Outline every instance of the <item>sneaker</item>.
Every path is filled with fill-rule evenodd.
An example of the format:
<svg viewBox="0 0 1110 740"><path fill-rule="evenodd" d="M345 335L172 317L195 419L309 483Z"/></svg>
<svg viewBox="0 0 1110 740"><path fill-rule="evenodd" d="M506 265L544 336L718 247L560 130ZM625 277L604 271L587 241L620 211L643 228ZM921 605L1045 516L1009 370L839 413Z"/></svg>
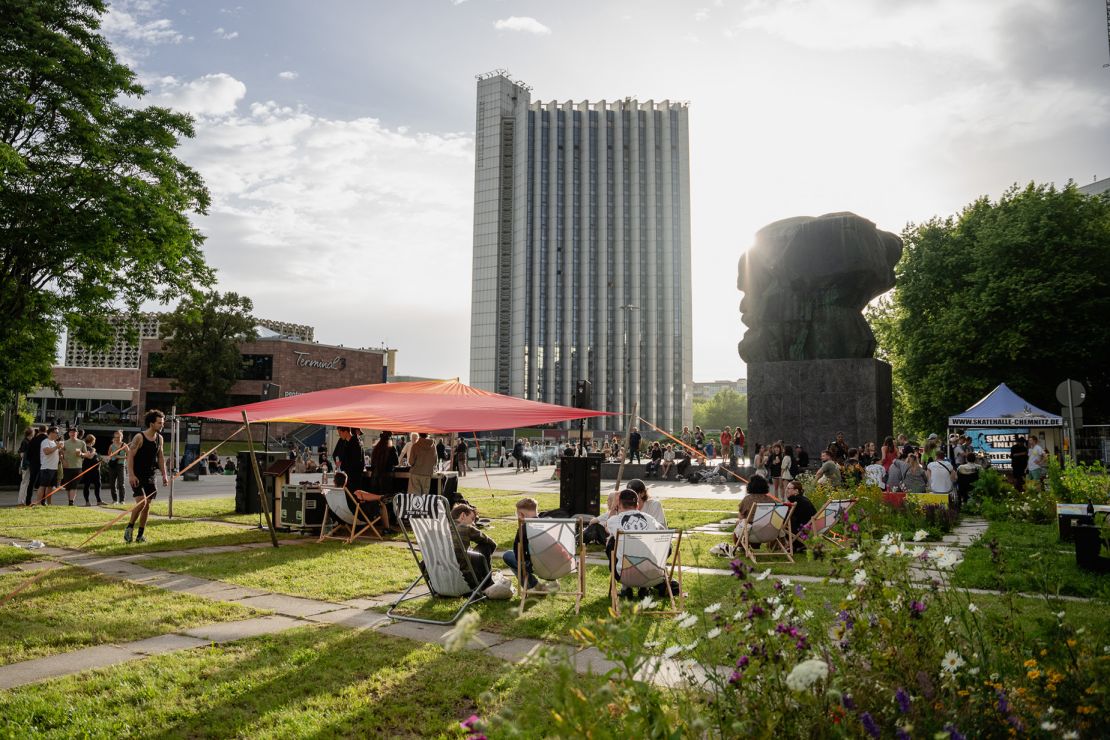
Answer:
<svg viewBox="0 0 1110 740"><path fill-rule="evenodd" d="M630 587L626 587L621 589L619 593L618 597L622 599L634 599L634 590Z"/></svg>
<svg viewBox="0 0 1110 740"><path fill-rule="evenodd" d="M144 535L140 535L136 538L135 542L139 544L143 543L147 543Z"/></svg>
<svg viewBox="0 0 1110 740"><path fill-rule="evenodd" d="M131 544L133 535L133 528L130 526L126 526L124 533L124 541Z"/></svg>

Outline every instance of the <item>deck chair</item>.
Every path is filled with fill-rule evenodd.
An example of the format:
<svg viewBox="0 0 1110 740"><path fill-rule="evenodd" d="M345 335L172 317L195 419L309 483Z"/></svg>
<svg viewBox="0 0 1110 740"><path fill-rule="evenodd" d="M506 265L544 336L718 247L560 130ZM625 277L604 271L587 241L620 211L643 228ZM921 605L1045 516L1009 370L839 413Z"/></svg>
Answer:
<svg viewBox="0 0 1110 740"><path fill-rule="evenodd" d="M682 592L681 542L682 531L669 529L649 531L618 531L610 559L610 582L609 586L612 610L619 616L618 588L651 588L665 582L671 610L654 612L659 614L674 613L681 609L684 598ZM678 605L676 609L676 595L672 589L671 582L677 570ZM673 556L668 568L668 555L672 547L674 539Z"/></svg>
<svg viewBox="0 0 1110 740"><path fill-rule="evenodd" d="M461 563L456 559L455 545L462 546L462 540L450 516L447 498L440 496L399 494L394 496L394 507L397 522L421 573L392 605L386 615L399 620L442 625L454 624L468 607L486 598L483 592L492 580L492 570L479 582L468 557ZM395 609L404 602L425 597L465 597L466 601L449 620L435 620L396 613ZM429 593L412 593L423 580ZM464 569L476 586L472 588L464 574Z"/></svg>
<svg viewBox="0 0 1110 740"><path fill-rule="evenodd" d="M523 615L528 593L528 579L525 564L524 544L526 539L534 577L548 581L557 581L574 573L577 577L577 591L558 592L576 598L575 613L579 613L581 602L585 592L585 547L580 519L530 518L521 520L518 526L524 535L519 537L517 554L518 569L517 578L522 592L519 614ZM550 599L556 592L545 592Z"/></svg>
<svg viewBox="0 0 1110 740"><path fill-rule="evenodd" d="M858 499L827 499L810 521L810 532L808 536L811 539L820 537L840 547L847 547L848 537L835 530L836 525L842 524L846 515L856 503Z"/></svg>
<svg viewBox="0 0 1110 740"><path fill-rule="evenodd" d="M318 542L328 539L341 540L349 544L369 530L381 541L382 537L376 526L381 520L380 516L371 518L363 504L346 488L324 488L326 508ZM329 530L329 522L333 525Z"/></svg>
<svg viewBox="0 0 1110 740"><path fill-rule="evenodd" d="M738 528L738 543L744 554L754 563L759 562L758 558L783 557L793 564L793 542L789 524L793 509L793 504L768 502L757 504L749 510L748 517ZM753 544L765 545L767 549L757 554Z"/></svg>

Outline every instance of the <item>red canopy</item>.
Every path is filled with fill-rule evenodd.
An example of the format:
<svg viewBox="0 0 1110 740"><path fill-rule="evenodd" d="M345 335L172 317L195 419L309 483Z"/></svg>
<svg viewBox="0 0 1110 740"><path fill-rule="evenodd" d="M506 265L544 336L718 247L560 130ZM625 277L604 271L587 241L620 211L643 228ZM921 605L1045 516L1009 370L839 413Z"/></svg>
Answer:
<svg viewBox="0 0 1110 740"><path fill-rule="evenodd" d="M250 422L288 422L358 427L369 429L438 433L511 429L545 423L612 415L608 412L574 408L520 399L474 388L455 380L362 385L325 390L277 399L183 415L230 421L241 421L244 410Z"/></svg>

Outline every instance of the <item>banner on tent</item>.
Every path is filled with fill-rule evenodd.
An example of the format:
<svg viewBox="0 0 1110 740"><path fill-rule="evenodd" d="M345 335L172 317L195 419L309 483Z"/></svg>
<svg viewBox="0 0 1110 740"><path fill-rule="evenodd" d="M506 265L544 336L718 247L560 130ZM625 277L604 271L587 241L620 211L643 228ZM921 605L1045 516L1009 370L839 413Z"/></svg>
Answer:
<svg viewBox="0 0 1110 740"><path fill-rule="evenodd" d="M1020 428L1008 427L1006 428L967 428L964 433L971 438L973 448L977 454L985 454L990 460L992 467L1003 470L1011 469L1010 447L1016 443L1017 436L1028 436L1029 428Z"/></svg>

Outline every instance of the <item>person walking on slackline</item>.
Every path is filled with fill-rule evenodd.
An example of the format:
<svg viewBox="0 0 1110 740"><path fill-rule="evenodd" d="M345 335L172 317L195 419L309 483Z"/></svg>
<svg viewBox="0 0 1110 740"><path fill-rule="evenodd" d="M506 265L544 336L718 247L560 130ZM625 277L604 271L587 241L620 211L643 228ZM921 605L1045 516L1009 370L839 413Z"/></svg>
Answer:
<svg viewBox="0 0 1110 740"><path fill-rule="evenodd" d="M145 430L135 435L128 450L127 467L134 498L139 501L132 510L130 520L124 532L124 540L129 544L132 540L133 528L137 519L140 521L136 543L145 543L144 532L151 500L158 494L154 476L156 471L160 471L163 485L169 485L163 449L163 441L160 432L164 424L164 413L158 410L152 410L147 412L144 418Z"/></svg>

